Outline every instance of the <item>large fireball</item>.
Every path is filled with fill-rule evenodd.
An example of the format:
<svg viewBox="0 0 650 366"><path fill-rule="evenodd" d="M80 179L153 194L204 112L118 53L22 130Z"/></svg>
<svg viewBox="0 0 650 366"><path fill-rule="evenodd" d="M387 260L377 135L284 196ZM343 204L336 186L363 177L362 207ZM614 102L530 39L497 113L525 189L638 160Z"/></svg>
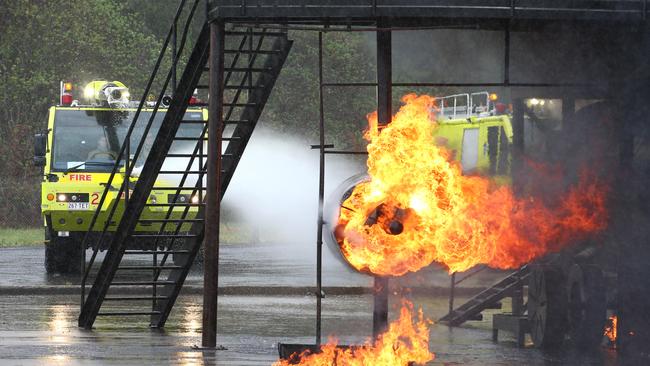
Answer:
<svg viewBox="0 0 650 366"><path fill-rule="evenodd" d="M401 275L418 270L433 263L439 263L452 272L466 270L478 264L486 264L491 267L505 269L517 267L547 253L560 250L570 243L603 229L606 225L605 187L585 173L578 183L566 190L556 205L548 205L533 197L515 198L510 186L498 186L487 178L476 176L462 176L460 164L451 160L450 153L443 147L434 145L434 133L437 125L432 119L435 98L425 95L408 94L401 99L404 104L393 118L391 123L380 131L372 127L368 131L368 168L369 180L356 186L350 197L343 204L339 219L339 246L346 259L355 269L377 275ZM376 113L368 116L371 126L376 126Z"/></svg>

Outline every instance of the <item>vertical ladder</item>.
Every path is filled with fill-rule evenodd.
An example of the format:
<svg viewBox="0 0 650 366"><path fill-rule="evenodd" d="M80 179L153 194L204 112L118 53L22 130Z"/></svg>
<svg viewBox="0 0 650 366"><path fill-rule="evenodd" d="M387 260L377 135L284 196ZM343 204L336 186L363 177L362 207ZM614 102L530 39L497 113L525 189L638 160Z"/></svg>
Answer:
<svg viewBox="0 0 650 366"><path fill-rule="evenodd" d="M93 253L89 263L84 269L82 284L82 305L78 323L80 327L91 329L97 316L129 316L148 317L151 327L163 327L202 244L204 229L204 182L207 171L205 147L207 136L207 121L188 118L188 105L196 90L203 91L207 88L207 63L209 55L209 27L205 23L195 43L166 113L157 131L151 129L153 116L144 128L154 139L137 181L131 178L134 166L145 156L140 156L148 133L138 142L135 156L129 160L131 129L127 135L118 160L128 161L124 172L120 173L119 162L114 168L83 244L93 247ZM246 29L226 31L224 94L224 116L221 193L222 197L231 179L280 72L292 45L285 32ZM164 169L165 159L187 158L185 168ZM158 109L172 74L173 64L168 73L154 110ZM199 0L195 0L190 10L182 38L186 38L191 20ZM185 5L182 1L161 55L165 53L167 44ZM106 253L98 269L94 267L98 252L107 246ZM126 175L118 191L113 185L115 175ZM173 146L192 146L191 151L175 152ZM90 280L94 277L90 290L85 297L85 283ZM151 263L143 264L138 258L151 257ZM168 184L168 176L177 177L174 184ZM199 102L192 105L203 108L208 104ZM108 229L111 223L118 225L114 231ZM138 113L146 103L143 96ZM152 80L159 71L157 66L152 75ZM132 125L138 124L137 113Z"/></svg>

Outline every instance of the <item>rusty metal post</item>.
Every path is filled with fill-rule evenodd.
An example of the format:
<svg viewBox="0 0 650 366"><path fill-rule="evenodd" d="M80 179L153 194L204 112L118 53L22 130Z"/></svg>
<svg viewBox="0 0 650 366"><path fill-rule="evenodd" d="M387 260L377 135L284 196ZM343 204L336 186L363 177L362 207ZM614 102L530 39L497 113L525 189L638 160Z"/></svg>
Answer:
<svg viewBox="0 0 650 366"><path fill-rule="evenodd" d="M387 20L381 19L378 22L378 30L376 34L377 52L377 92L378 114L378 124L383 125L390 123L392 115L392 67L391 34L390 30L381 30L384 29L390 29L390 24ZM388 277L375 277L374 286L373 337L376 338L387 329L388 321Z"/></svg>
<svg viewBox="0 0 650 366"><path fill-rule="evenodd" d="M202 334L202 347L207 348L216 348L217 312L218 281L219 233L220 216L221 160L223 117L224 66L224 43L225 31L224 22L216 21L210 24L209 90L209 110L207 156L206 211L205 215L204 260L204 288Z"/></svg>

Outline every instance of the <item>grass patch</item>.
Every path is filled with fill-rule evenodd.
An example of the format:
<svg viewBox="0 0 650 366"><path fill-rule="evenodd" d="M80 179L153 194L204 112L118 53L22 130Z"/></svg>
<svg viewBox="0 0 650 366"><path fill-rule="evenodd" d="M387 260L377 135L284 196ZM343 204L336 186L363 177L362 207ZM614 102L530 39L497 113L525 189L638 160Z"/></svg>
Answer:
<svg viewBox="0 0 650 366"><path fill-rule="evenodd" d="M22 229L0 228L0 248L5 247L25 246L42 245L44 240L43 228L28 228Z"/></svg>

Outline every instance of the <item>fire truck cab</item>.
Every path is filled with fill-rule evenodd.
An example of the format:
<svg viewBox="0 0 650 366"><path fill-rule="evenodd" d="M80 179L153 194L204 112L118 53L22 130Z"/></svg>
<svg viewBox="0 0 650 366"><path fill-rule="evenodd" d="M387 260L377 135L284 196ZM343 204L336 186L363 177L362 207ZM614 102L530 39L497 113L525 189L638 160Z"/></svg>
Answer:
<svg viewBox="0 0 650 366"><path fill-rule="evenodd" d="M77 273L81 270L84 250L82 243L112 171L117 163L121 168L110 186L119 188L107 190L106 200L93 231L101 231L104 226L107 214L111 207L117 204L115 217L120 219L125 197L117 197L118 190L125 178L124 171L125 161L117 161L120 150L137 108L137 103L130 102L128 88L119 81L93 81L84 88L85 105L72 98L73 83L61 82L61 92L59 104L50 108L46 131L35 135L35 165L43 169L41 204L45 233L45 267L48 273ZM143 145L143 149L136 163L143 165L167 109L161 107L155 115L153 124ZM184 119L203 121L207 120L207 109L189 106ZM146 207L142 214L143 218L163 218L166 212L163 207ZM145 123L139 122L131 136L131 146L137 147L143 136ZM154 191L149 198L150 203L166 203L171 199L167 191ZM196 128L201 133L202 123L181 125L180 133L196 134ZM145 225L139 224L135 231L160 231L160 224ZM153 112L153 108L142 108L138 121L148 121ZM174 143L171 150L184 151L191 147ZM159 176L156 186L174 186L173 178L168 182L162 182ZM191 200L198 199L182 192L178 200ZM107 228L108 232L115 230L119 222L109 222ZM138 248L147 249L146 243L137 243ZM134 184L138 177L130 177Z"/></svg>
<svg viewBox="0 0 650 366"><path fill-rule="evenodd" d="M497 103L497 94L485 92L459 94L436 98L439 104L434 112L438 127L435 132L434 143L446 147L452 154L453 159L461 163L464 174L476 174L493 176L498 179L506 179L510 172L510 153L513 135L511 121L505 104Z"/></svg>

